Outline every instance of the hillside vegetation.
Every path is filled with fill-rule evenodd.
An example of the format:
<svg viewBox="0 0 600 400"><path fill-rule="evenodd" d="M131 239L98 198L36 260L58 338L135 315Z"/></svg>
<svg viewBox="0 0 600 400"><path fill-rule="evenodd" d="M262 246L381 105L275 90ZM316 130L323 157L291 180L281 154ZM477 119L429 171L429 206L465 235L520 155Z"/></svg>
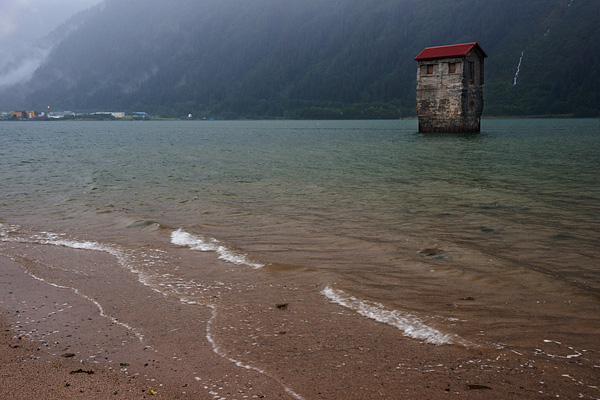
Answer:
<svg viewBox="0 0 600 400"><path fill-rule="evenodd" d="M484 116L555 115L596 116L598 112L600 36L598 23L599 5L595 0L456 0L451 2L439 0L213 0L107 0L104 5L81 16L86 22L57 46L31 81L12 88L2 95L4 105L40 109L51 103L53 109L145 111L166 116L192 115L222 118L393 118L415 115L416 63L413 59L424 47L455 43L477 41L487 53Z"/></svg>

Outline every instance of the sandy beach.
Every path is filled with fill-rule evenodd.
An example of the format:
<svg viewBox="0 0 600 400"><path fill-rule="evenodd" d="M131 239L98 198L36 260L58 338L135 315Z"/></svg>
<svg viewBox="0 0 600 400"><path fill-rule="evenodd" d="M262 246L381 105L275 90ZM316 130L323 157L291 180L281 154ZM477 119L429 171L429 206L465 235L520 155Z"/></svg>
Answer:
<svg viewBox="0 0 600 400"><path fill-rule="evenodd" d="M66 351L60 356L48 354L39 344L15 335L3 315L1 326L2 332L0 338L1 349L0 356L0 396L4 399L36 399L40 398L51 399L90 398L104 399L113 398L141 398L146 397L151 389L145 382L139 382L132 378L118 372L101 368L98 364L85 363L76 358ZM158 392L156 398L170 398Z"/></svg>
<svg viewBox="0 0 600 400"><path fill-rule="evenodd" d="M215 390L224 390L222 385L233 384L230 371L243 372L245 368L238 368L215 353L206 339L206 324L212 314L206 309L181 315L181 305L158 296L148 303L148 294L143 291L133 294L111 282L102 290L110 299L108 303L100 298L87 296L80 291L54 284L25 272L17 262L0 256L3 273L2 290L5 295L2 301L2 311L4 320L3 355L11 363L3 363L2 381L9 382L0 389L1 398L29 399L39 398L39 389L43 388L49 392L48 398L66 398L66 391L74 398L114 398L115 394L124 398L142 398L146 396L169 398L215 398ZM127 316L114 317L116 311L109 315L108 309L116 310L118 299L113 290L127 295ZM59 249L42 249L49 257L62 262L72 262L65 253L82 251ZM267 379L266 389L283 397L282 390ZM249 398L236 388L236 398ZM33 376L42 376L34 385L30 385ZM104 261L111 265L111 261L99 257L93 264ZM127 323L120 321L127 318L135 320ZM99 256L91 251L92 258Z"/></svg>
<svg viewBox="0 0 600 400"><path fill-rule="evenodd" d="M121 398L175 398L175 392L169 392L153 379L127 373L128 362L113 364L91 359L84 355L86 350L97 349L99 343L113 342L118 345L131 341L131 333L99 315L98 307L70 291L55 287L35 279L23 272L18 264L4 257L0 257L0 264L2 268L2 298L0 371L0 399L46 399L88 398L98 399ZM125 346L129 352L133 346Z"/></svg>
<svg viewBox="0 0 600 400"><path fill-rule="evenodd" d="M453 397L478 399L535 398L594 398L598 392L588 384L573 384L573 378L552 364L529 360L515 352L476 345L433 345L404 336L398 329L348 311L328 301L318 286L300 278L292 285L281 285L283 272L265 273L251 285L254 290L225 291L209 306L182 301L156 292L138 282L135 276L114 268L106 275L84 272L83 265L109 269L116 263L112 256L97 252L63 247L14 244L3 244L4 252L10 247L11 258L1 257L2 324L0 398L13 399L62 398L95 398L242 399L246 398L299 399L432 399ZM69 266L79 266L78 290L40 276L41 264L57 273ZM598 379L582 366L579 376L591 383ZM16 258L18 252L27 252L28 257ZM301 298L311 292L315 298Z"/></svg>
<svg viewBox="0 0 600 400"><path fill-rule="evenodd" d="M484 132L476 136L418 135L416 121L397 121L270 121L114 123L70 123L2 124L0 167L0 313L3 323L1 399L74 398L267 399L550 399L600 399L600 272L598 268L600 198L597 120L487 120Z"/></svg>

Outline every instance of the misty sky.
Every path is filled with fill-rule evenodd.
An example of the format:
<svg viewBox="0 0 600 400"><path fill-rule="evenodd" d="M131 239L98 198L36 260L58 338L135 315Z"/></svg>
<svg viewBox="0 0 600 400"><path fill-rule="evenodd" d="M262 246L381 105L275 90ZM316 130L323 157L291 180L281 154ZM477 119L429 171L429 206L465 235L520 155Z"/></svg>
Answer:
<svg viewBox="0 0 600 400"><path fill-rule="evenodd" d="M25 49L50 32L75 13L101 2L101 0L0 0L0 67Z"/></svg>
<svg viewBox="0 0 600 400"><path fill-rule="evenodd" d="M30 78L34 72L45 59L49 53L51 48L49 44L40 45L39 40L47 35L74 14L101 2L103 0L0 0L0 86L13 84Z"/></svg>

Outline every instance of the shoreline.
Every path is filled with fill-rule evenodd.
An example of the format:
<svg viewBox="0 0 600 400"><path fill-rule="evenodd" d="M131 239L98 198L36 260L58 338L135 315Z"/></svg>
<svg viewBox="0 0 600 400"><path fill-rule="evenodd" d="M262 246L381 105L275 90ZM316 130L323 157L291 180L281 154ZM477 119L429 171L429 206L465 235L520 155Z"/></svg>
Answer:
<svg viewBox="0 0 600 400"><path fill-rule="evenodd" d="M405 116L407 117L395 118L371 119L367 118L363 119L337 119L333 118L329 119L309 118L258 118L252 119L248 118L230 119L219 119L209 118L203 119L199 118L195 119L168 117L155 117L142 119L128 118L103 119L87 118L44 118L22 119L0 119L0 122L100 122L153 122L151 121L172 122L190 121L201 122L232 122L291 121L394 121L418 121L418 116ZM525 120L529 119L536 120L544 119L567 120L590 119L596 119L599 117L581 117L570 114L549 114L547 115L535 115L511 116L495 115L481 116L481 120L509 120L513 119L520 120ZM473 133L471 132L453 132L456 133Z"/></svg>
<svg viewBox="0 0 600 400"><path fill-rule="evenodd" d="M228 399L263 398L283 399L438 398L455 397L477 399L574 397L593 398L597 390L571 384L575 378L556 370L552 363L534 362L507 350L457 345L431 345L403 336L399 330L331 303L314 284L307 284L300 276L295 284L279 285L279 273L265 273L252 284L253 290L224 291L214 303L200 304L158 294L128 276L127 270L106 285L86 275L76 289L35 276L41 263L56 271L65 266L88 265L111 267L112 256L92 251L51 246L12 244L12 252L27 251L28 257L7 259L6 251L0 251L0 265L5 273L0 287L6 294L1 303L3 363L0 394L25 399L39 398L40 391L47 394L46 398L65 398L65 392L77 398L115 398ZM121 274L118 269L110 269L110 275ZM92 274L80 268L76 274ZM276 305L283 300L286 307Z"/></svg>
<svg viewBox="0 0 600 400"><path fill-rule="evenodd" d="M264 398L267 392L277 398L286 398L286 388L276 380L257 369L253 370L239 366L216 351L207 334L215 315L209 307L185 306L178 300L162 296L149 297L152 290L122 276L118 280L126 281L124 285L110 281L111 289L102 289L100 295L86 295L87 289L81 289L57 283L39 276L41 271L33 271L41 261L52 267L71 262L109 265L114 262L111 257L97 252L41 245L36 247L48 258L10 259L0 251L0 266L5 276L0 282L0 288L6 294L0 303L0 320L2 324L2 359L10 361L2 364L0 384L0 398L38 399L40 391L48 391L46 398L65 399L65 390L70 390L75 398L133 398L198 399L229 398L234 389L239 398ZM28 384L33 375L39 381L29 390ZM123 293L123 299L117 299L117 292ZM70 381L80 377L84 377L75 384ZM18 375L10 371L20 371Z"/></svg>
<svg viewBox="0 0 600 400"><path fill-rule="evenodd" d="M172 398L223 399L412 399L449 397L482 398L600 398L600 301L600 271L597 267L599 215L596 187L600 166L594 157L599 140L594 129L598 121L489 121L489 135L448 140L414 134L411 123L291 123L275 122L204 124L187 123L109 126L104 124L14 124L6 133L2 173L5 186L0 227L0 312L8 317L14 336L33 342L49 360L70 352L81 362L132 380Z"/></svg>
<svg viewBox="0 0 600 400"><path fill-rule="evenodd" d="M171 393L156 389L160 383L135 375L128 374L125 368L118 363L116 367L108 362L85 356L83 349L93 349L110 335L115 326L104 318L99 318L94 306L71 291L62 289L37 280L22 271L16 262L0 255L0 262L4 278L0 284L5 294L1 302L0 315L0 398L37 399L41 397L48 399L81 398L107 399L122 398L174 398ZM113 340L126 341L128 335L122 331L111 335ZM60 333L59 326L66 330Z"/></svg>

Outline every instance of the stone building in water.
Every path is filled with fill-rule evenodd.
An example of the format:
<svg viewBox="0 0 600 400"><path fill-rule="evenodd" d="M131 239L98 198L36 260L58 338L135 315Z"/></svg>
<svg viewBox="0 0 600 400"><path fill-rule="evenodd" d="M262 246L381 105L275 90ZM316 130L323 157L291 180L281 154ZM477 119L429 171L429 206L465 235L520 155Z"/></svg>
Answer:
<svg viewBox="0 0 600 400"><path fill-rule="evenodd" d="M417 80L417 113L419 121L419 132L480 132L480 119L483 109L484 58L488 56L476 42L460 44L425 48L415 59L418 63Z"/></svg>

